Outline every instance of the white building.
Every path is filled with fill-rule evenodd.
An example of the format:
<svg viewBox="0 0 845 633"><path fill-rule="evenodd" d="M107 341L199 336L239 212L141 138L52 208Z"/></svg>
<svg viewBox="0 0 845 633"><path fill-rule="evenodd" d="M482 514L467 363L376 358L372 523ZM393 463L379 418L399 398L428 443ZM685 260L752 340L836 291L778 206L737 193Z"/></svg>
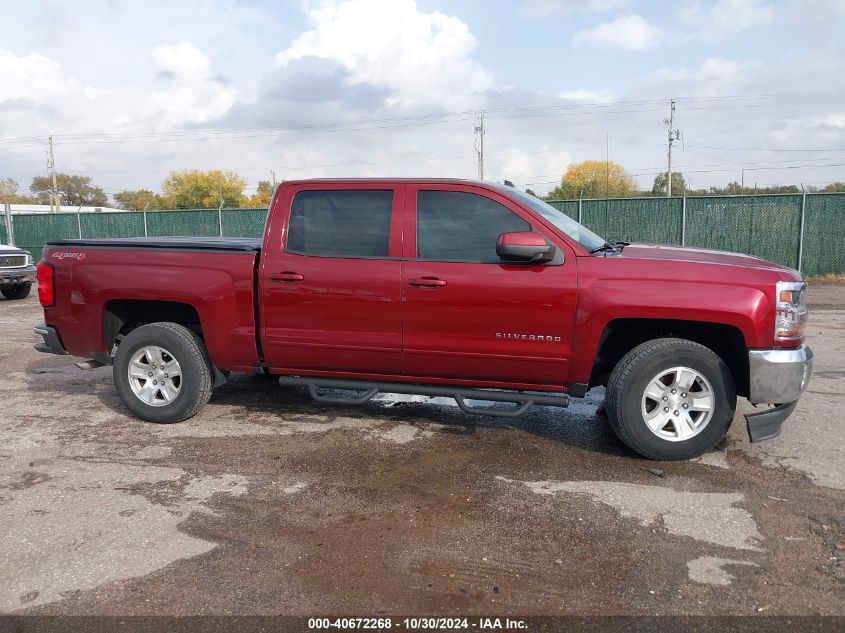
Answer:
<svg viewBox="0 0 845 633"><path fill-rule="evenodd" d="M50 205L30 204L11 204L11 214L47 214L53 211ZM71 206L61 205L61 213L94 213L117 212L125 212L126 210L108 207L80 206ZM0 205L0 214L3 210L3 205Z"/></svg>

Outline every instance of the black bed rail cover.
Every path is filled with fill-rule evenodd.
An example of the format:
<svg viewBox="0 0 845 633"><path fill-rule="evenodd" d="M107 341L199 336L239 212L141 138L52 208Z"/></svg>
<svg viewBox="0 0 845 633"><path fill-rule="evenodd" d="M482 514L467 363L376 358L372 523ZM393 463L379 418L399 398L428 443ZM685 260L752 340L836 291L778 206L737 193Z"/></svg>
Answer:
<svg viewBox="0 0 845 633"><path fill-rule="evenodd" d="M142 248L202 250L256 252L260 251L262 244L262 238L195 237L141 237L119 238L64 239L48 241L45 245L52 246L74 246L128 248Z"/></svg>

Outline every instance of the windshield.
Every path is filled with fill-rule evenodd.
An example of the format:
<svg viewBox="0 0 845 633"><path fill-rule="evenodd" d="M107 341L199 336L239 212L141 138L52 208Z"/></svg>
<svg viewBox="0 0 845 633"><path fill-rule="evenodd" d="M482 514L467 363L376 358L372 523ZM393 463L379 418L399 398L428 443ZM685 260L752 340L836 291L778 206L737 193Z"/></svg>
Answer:
<svg viewBox="0 0 845 633"><path fill-rule="evenodd" d="M605 245L606 241L562 212L532 195L512 188L508 194L518 199L550 222L567 235L583 246L588 252Z"/></svg>

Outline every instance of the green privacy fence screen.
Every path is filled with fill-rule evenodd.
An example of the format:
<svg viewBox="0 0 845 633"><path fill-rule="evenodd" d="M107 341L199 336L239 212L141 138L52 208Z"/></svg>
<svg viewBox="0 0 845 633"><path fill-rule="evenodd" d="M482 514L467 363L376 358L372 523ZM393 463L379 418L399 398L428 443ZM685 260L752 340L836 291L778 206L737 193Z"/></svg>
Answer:
<svg viewBox="0 0 845 633"><path fill-rule="evenodd" d="M552 205L608 240L648 243L682 245L746 253L798 269L808 276L845 273L845 193L748 196L716 196L677 198L631 198L600 200L550 201Z"/></svg>
<svg viewBox="0 0 845 633"><path fill-rule="evenodd" d="M810 276L845 273L845 193L827 194L669 198L632 198L601 200L551 201L552 205L610 241L621 241L684 245L747 253L796 268ZM157 236L201 236L258 237L262 236L267 210L263 209L210 209L108 213L76 213L12 215L15 244L28 250L39 260L44 242L61 238L87 238ZM8 242L4 221L0 223L0 242Z"/></svg>
<svg viewBox="0 0 845 633"><path fill-rule="evenodd" d="M261 237L268 209L239 209L202 209L166 211L132 212L33 214L16 214L12 215L15 244L32 252L34 259L39 260L44 242L64 238L82 238L192 236ZM7 243L5 222L0 222L0 243Z"/></svg>

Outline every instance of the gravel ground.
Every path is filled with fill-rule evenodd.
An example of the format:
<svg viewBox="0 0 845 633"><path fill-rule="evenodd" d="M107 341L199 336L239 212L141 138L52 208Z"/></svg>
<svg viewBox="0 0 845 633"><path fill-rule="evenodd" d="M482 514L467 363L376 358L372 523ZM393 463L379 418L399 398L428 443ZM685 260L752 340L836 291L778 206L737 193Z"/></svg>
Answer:
<svg viewBox="0 0 845 633"><path fill-rule="evenodd" d="M178 425L156 426L131 418L116 396L109 368L79 371L70 358L35 353L32 326L42 319L37 300L0 301L0 403L0 612L24 614L580 614L845 614L845 370L845 285L817 284L810 289L812 311L809 340L817 355L813 382L778 439L751 447L740 415L752 408L743 400L724 447L693 462L656 463L638 458L618 442L598 412L604 393L597 389L567 410L536 408L516 421L463 415L448 399L388 398L360 407L317 405L301 389L281 388L267 377L235 376L196 418Z"/></svg>

